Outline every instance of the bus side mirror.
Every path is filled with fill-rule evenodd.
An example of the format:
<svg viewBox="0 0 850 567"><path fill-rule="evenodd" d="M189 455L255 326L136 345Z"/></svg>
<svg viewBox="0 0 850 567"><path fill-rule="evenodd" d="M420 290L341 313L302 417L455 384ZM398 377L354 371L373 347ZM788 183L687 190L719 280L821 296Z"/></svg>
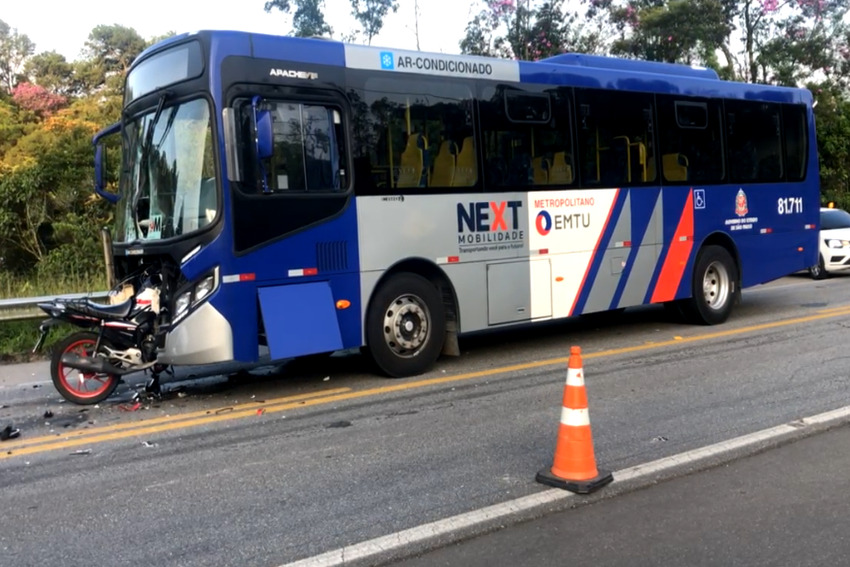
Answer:
<svg viewBox="0 0 850 567"><path fill-rule="evenodd" d="M92 143L95 147L95 183L94 190L96 194L114 204L121 198L118 194L112 193L105 189L106 184L105 180L106 168L106 154L104 150L104 145L101 143L103 139L120 132L120 122L111 125L97 133L93 138Z"/></svg>
<svg viewBox="0 0 850 567"><path fill-rule="evenodd" d="M263 160L272 157L273 151L273 142L272 119L271 112L267 110L258 110L256 113L256 124L255 128L256 134L256 149L258 159Z"/></svg>
<svg viewBox="0 0 850 567"><path fill-rule="evenodd" d="M264 193L270 193L266 169L263 162L273 156L273 137L272 116L269 110L260 108L263 99L259 96L255 96L252 100L252 111L253 125L255 136L255 148L258 165L260 171L262 191Z"/></svg>

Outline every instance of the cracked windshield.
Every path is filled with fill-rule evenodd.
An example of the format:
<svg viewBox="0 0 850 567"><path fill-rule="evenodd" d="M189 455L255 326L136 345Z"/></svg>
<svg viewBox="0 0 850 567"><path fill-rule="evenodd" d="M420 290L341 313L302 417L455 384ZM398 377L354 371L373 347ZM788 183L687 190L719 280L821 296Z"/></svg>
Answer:
<svg viewBox="0 0 850 567"><path fill-rule="evenodd" d="M207 101L200 99L172 106L166 106L164 97L154 111L126 125L127 166L123 174L120 191L122 199L117 210L114 239L118 242L149 241L165 239L190 233L209 225L216 216L217 200L214 161L212 154L212 135Z"/></svg>

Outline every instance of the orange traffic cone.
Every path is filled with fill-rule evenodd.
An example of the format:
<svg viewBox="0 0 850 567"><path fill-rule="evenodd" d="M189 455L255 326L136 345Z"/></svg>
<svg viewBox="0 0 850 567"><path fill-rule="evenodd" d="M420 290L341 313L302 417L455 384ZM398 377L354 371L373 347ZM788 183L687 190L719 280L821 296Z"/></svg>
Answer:
<svg viewBox="0 0 850 567"><path fill-rule="evenodd" d="M537 482L583 494L588 494L613 481L613 476L610 472L597 469L592 440L580 347L571 346L561 418L553 465L550 469L541 470L536 477Z"/></svg>

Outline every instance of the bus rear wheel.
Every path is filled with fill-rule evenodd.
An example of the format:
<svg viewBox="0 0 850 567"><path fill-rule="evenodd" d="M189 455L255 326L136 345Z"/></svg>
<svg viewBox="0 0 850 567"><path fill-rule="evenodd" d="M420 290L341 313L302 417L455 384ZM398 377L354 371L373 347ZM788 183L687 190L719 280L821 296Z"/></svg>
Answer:
<svg viewBox="0 0 850 567"><path fill-rule="evenodd" d="M692 284L692 297L683 304L689 320L698 324L713 325L725 322L728 318L738 297L739 292L738 283L738 271L735 263L729 252L721 246L709 245L700 251L694 268Z"/></svg>
<svg viewBox="0 0 850 567"><path fill-rule="evenodd" d="M366 341L370 355L380 370L391 377L404 377L420 374L432 366L440 354L445 336L445 315L438 289L427 279L413 273L402 273L390 277L378 290L372 299L367 313L366 328Z"/></svg>

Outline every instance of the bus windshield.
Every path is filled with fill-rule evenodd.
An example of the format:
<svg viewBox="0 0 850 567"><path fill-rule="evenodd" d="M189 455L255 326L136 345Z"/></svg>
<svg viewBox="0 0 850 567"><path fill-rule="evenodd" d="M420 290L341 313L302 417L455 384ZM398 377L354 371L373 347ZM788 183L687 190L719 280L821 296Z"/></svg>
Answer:
<svg viewBox="0 0 850 567"><path fill-rule="evenodd" d="M192 233L210 224L216 216L218 200L209 107L207 101L200 99L169 106L164 94L156 109L125 124L125 166L119 187L120 198L113 237L116 242L152 241L166 239Z"/></svg>

